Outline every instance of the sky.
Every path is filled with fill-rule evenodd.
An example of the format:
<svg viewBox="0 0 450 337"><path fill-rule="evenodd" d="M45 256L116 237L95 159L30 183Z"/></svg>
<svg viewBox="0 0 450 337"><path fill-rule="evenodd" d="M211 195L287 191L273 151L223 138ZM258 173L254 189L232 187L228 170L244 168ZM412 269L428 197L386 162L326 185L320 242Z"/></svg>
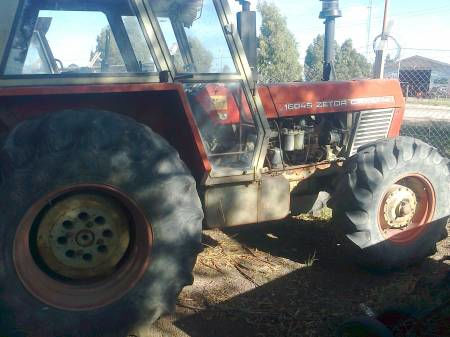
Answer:
<svg viewBox="0 0 450 337"><path fill-rule="evenodd" d="M109 25L105 14L101 12L77 11L68 12L66 11L56 11L42 10L39 14L40 17L52 17L52 22L46 36L55 58L60 59L65 67L74 64L81 66L87 66L90 60L92 51L95 51L97 43L96 39L103 29ZM221 72L226 66L231 72L235 69L229 49L221 29L219 20L216 14L212 0L204 0L201 15L186 32L189 37L196 37L201 43L211 54L213 58L210 72ZM170 50L172 50L175 38L170 23L167 18L163 18L160 22L163 33L167 41Z"/></svg>
<svg viewBox="0 0 450 337"><path fill-rule="evenodd" d="M72 64L76 64L79 66L86 66L90 59L91 51L95 51L96 45L96 38L101 33L102 29L108 25L107 17L102 13L96 12L76 12L54 11L40 11L39 17L51 17L52 20L50 28L46 35L48 41L52 50L54 57L62 61L64 66L67 67Z"/></svg>
<svg viewBox="0 0 450 337"><path fill-rule="evenodd" d="M398 42L402 48L400 55L401 59L415 55L420 55L450 64L450 0L390 0L388 21L392 22L391 34ZM381 33L384 8L384 0L340 0L339 3L343 17L336 20L336 39L340 44L350 37L353 41L353 46L361 53L369 57L372 62L374 55L372 44L374 38ZM272 0L277 6L286 19L288 27L295 37L299 45L300 57L303 61L308 46L318 34L323 34L324 30L323 20L318 19L322 4L319 0ZM233 0L229 0L230 5L235 12L240 9L239 3ZM390 42L388 47L393 55L397 53L397 46ZM369 35L369 5L372 1L372 16ZM253 10L259 0L251 0ZM370 45L368 50L368 40Z"/></svg>
<svg viewBox="0 0 450 337"><path fill-rule="evenodd" d="M402 47L400 55L401 59L415 55L420 55L450 64L450 0L390 0L389 15L389 22L392 22L390 32ZM73 13L69 14L44 11L41 16L54 16L51 28L47 35L53 49L55 56L65 61L65 67L72 62L83 66L90 60L90 52L95 49L97 35L107 24L106 17L101 13ZM336 40L340 43L352 38L354 47L373 62L374 55L372 44L374 37L381 33L384 5L384 0L339 0L343 17L336 20ZM302 64L308 46L318 34L322 34L324 30L323 20L318 18L322 3L318 0L267 0L274 2L285 17L288 27L296 38ZM214 48L208 37L208 29L199 35L214 53L225 54ZM231 7L234 12L241 10L238 1L228 0ZM398 49L394 43L390 43L388 47L393 56L397 53ZM369 5L372 1L372 16L369 22ZM259 0L251 0L253 10ZM207 23L207 13L203 13L204 19ZM261 24L260 16L257 23ZM221 55L220 60L225 59Z"/></svg>

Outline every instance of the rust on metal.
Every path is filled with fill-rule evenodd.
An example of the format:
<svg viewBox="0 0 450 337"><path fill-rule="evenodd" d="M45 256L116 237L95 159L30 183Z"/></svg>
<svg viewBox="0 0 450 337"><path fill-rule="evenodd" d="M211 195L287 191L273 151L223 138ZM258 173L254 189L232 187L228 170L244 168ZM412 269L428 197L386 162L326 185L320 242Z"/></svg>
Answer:
<svg viewBox="0 0 450 337"><path fill-rule="evenodd" d="M70 196L58 202L46 212L39 224L37 236L37 247L40 256L48 267L57 274L72 279L85 279L106 276L112 273L117 265L124 256L130 243L130 231L128 218L120 203L108 196L88 194L81 193Z"/></svg>
<svg viewBox="0 0 450 337"><path fill-rule="evenodd" d="M277 172L275 174L280 173L289 181L290 185L290 192L295 193L298 187L301 183L307 179L314 177L321 176L327 176L337 172L341 169L343 165L343 161L339 161L333 162L325 161L320 163L308 164L295 167L291 167Z"/></svg>
<svg viewBox="0 0 450 337"><path fill-rule="evenodd" d="M13 258L16 271L25 288L35 297L50 306L65 310L80 311L97 309L117 301L136 285L149 267L153 236L151 226L141 208L126 194L113 186L96 184L81 184L61 188L46 195L32 205L21 221L16 232L13 250ZM42 227L34 239L32 229L40 223ZM107 257L100 257L107 253L110 243L112 248L118 250ZM33 239L38 247L38 257L32 252ZM70 244L73 249L58 248ZM99 229L105 225L104 231ZM45 268L41 264L48 264ZM116 234L117 240L113 239Z"/></svg>
<svg viewBox="0 0 450 337"><path fill-rule="evenodd" d="M378 208L378 222L382 235L387 239L395 243L402 244L410 242L417 238L423 231L428 223L433 219L436 205L435 192L432 185L427 178L419 174L408 174L400 178L396 179L396 183L391 186L385 193Z"/></svg>

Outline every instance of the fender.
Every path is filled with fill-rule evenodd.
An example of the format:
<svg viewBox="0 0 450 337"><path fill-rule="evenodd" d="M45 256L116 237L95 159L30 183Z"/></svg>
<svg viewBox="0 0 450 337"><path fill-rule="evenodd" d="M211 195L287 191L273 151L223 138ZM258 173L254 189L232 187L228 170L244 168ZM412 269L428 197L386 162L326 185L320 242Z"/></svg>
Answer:
<svg viewBox="0 0 450 337"><path fill-rule="evenodd" d="M198 183L212 170L209 162L185 93L181 84L172 83L147 83L142 84L78 85L8 87L0 88L0 125L3 124L10 130L22 121L55 111L69 109L95 108L101 110L106 110L126 115L148 126L165 138L179 152L180 156L190 169Z"/></svg>

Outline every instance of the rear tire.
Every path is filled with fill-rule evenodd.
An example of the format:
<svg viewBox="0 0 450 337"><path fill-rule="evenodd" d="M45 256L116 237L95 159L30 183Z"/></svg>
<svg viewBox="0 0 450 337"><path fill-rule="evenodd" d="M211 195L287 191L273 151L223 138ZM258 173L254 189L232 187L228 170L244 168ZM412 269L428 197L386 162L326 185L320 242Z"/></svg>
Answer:
<svg viewBox="0 0 450 337"><path fill-rule="evenodd" d="M447 236L445 225L450 212L449 188L450 184L448 161L439 154L436 149L419 140L407 137L379 141L362 147L355 156L349 159L345 165L345 171L331 203L336 223L357 249L355 253L357 260L364 265L380 270L388 270L411 265L436 252L436 243Z"/></svg>
<svg viewBox="0 0 450 337"><path fill-rule="evenodd" d="M122 336L132 333L144 322L148 325L165 313L174 309L177 297L183 286L193 283L192 270L201 247L201 228L203 213L194 180L174 149L164 140L147 127L121 115L103 111L81 110L56 112L36 119L23 122L12 131L6 140L1 155L1 171L5 178L0 191L0 335L12 336L97 336L103 334ZM68 186L82 186L92 184L114 188L135 203L151 226L153 241L145 257L148 261L137 283L131 284L121 297L106 305L84 310L80 308L72 310L57 308L36 297L18 274L18 258L15 248L24 218L42 197ZM30 253L38 261L35 255L40 253L35 250ZM123 267L124 263L116 265L117 270ZM58 276L60 283L68 281ZM52 200L48 200L48 207L52 207ZM27 243L33 240L30 233ZM128 254L135 249L128 248Z"/></svg>

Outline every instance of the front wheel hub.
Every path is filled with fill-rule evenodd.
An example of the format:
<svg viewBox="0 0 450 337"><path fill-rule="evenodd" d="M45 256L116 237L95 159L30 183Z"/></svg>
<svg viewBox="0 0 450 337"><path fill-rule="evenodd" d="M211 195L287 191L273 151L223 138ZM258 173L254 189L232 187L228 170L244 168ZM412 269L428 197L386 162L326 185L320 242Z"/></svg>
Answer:
<svg viewBox="0 0 450 337"><path fill-rule="evenodd" d="M152 229L143 211L129 196L116 188L108 185L86 184L68 187L51 192L35 203L27 212L18 227L14 241L13 258L16 271L25 288L34 296L46 304L64 310L83 311L101 308L118 300L134 287L148 269L152 244Z"/></svg>
<svg viewBox="0 0 450 337"><path fill-rule="evenodd" d="M405 228L410 224L414 216L417 204L416 196L413 190L407 187L401 185L395 184L390 189L385 198L384 207L384 221L388 224L390 228L394 228L398 229Z"/></svg>
<svg viewBox="0 0 450 337"><path fill-rule="evenodd" d="M381 232L384 238L399 244L410 242L418 237L424 229L426 224L432 220L434 215L436 204L435 192L431 183L427 178L419 174L409 174L397 179L395 183L386 191L379 206L378 217L378 221Z"/></svg>

